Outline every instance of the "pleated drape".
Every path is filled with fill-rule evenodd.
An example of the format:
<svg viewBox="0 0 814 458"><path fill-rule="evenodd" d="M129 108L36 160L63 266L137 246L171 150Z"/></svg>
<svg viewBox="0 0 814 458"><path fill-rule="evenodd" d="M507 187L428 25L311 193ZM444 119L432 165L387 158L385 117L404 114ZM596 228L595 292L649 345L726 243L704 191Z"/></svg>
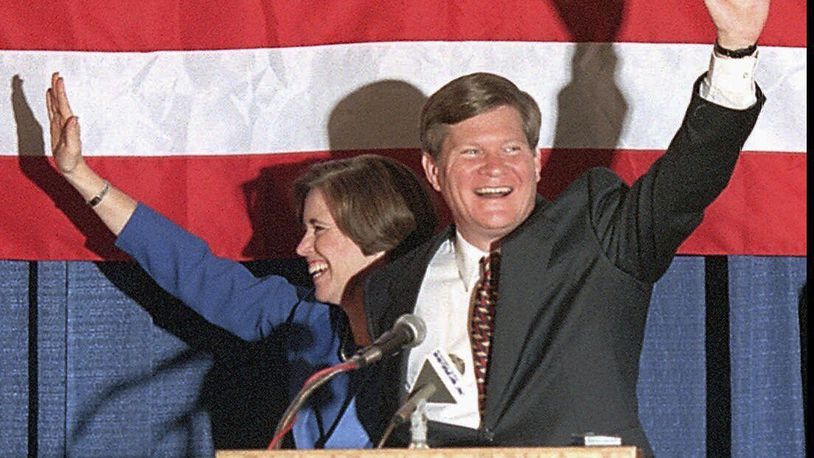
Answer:
<svg viewBox="0 0 814 458"><path fill-rule="evenodd" d="M215 449L263 448L286 401L286 367L277 342L246 343L207 323L158 288L139 268L130 263L0 261L0 449L3 456L211 456ZM806 258L732 256L714 258L678 256L655 289L645 337L638 387L641 418L657 456L703 456L728 451L733 456L805 456L799 309L805 306ZM260 272L295 273L290 263L281 262Z"/></svg>

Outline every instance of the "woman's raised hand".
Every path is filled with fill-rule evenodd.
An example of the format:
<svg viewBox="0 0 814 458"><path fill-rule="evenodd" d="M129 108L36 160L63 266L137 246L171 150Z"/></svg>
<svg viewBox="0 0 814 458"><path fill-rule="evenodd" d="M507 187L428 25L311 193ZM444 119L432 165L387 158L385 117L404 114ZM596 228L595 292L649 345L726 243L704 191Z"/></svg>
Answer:
<svg viewBox="0 0 814 458"><path fill-rule="evenodd" d="M46 103L50 126L51 146L54 159L59 171L66 175L72 173L80 165L84 163L81 152L80 130L78 120L71 110L66 93L64 79L57 73L53 73L51 80L51 86L46 93Z"/></svg>
<svg viewBox="0 0 814 458"><path fill-rule="evenodd" d="M114 187L93 171L84 161L81 150L80 133L78 119L71 110L66 93L64 80L57 72L52 75L51 85L46 94L46 103L50 125L51 145L54 161L61 174L91 206L104 223L117 236L135 210L137 204L135 200Z"/></svg>

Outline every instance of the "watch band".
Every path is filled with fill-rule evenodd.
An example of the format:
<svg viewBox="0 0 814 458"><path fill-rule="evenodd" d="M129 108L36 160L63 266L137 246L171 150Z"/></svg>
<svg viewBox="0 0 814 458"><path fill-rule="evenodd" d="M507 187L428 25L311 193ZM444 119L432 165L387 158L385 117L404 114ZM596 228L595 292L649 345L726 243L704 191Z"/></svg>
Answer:
<svg viewBox="0 0 814 458"><path fill-rule="evenodd" d="M719 55L724 56L731 58L741 58L745 57L750 56L755 53L757 47L756 43L748 47L735 50L732 50L722 47L716 40L714 46L714 52Z"/></svg>

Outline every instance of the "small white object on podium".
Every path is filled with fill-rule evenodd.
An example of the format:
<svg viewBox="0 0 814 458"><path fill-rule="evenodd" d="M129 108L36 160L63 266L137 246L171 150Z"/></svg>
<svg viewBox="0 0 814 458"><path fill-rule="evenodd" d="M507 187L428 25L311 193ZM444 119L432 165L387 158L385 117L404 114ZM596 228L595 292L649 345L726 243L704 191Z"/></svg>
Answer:
<svg viewBox="0 0 814 458"><path fill-rule="evenodd" d="M640 458L643 454L634 446L599 446L579 447L497 447L463 448L401 449L393 448L384 449L344 450L337 449L331 450L221 450L216 452L216 458L365 458L369 457L396 458L550 458Z"/></svg>

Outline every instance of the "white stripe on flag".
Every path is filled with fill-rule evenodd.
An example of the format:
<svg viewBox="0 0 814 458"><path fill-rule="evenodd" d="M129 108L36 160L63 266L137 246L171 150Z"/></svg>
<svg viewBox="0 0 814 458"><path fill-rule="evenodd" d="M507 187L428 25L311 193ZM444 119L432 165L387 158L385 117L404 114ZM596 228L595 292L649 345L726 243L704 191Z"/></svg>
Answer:
<svg viewBox="0 0 814 458"><path fill-rule="evenodd" d="M406 148L418 146L412 127L397 135L378 135L382 126L371 126L368 137L355 137L349 144L332 144L328 125L332 113L344 98L363 87L385 80L397 80L414 87L415 94L430 94L452 78L475 71L490 71L510 78L539 102L544 113L540 148L555 145L566 148L665 149L681 121L693 81L707 68L711 45L617 43L612 45L534 42L399 42L317 46L277 49L135 53L0 51L0 80L8 82L17 74L24 82L22 89L35 117L48 132L43 97L51 72L58 70L66 77L70 99L82 122L85 154L101 156L145 156L316 151L335 149ZM756 78L769 99L745 150L806 152L806 48L762 47ZM0 155L18 155L10 83L0 87ZM558 94L574 79L572 69L583 69L575 95L568 105L576 111L558 116ZM415 118L415 113L395 113L395 117ZM624 119L618 129L606 120ZM416 119L401 120L413 127ZM557 129L558 119L569 123Z"/></svg>

